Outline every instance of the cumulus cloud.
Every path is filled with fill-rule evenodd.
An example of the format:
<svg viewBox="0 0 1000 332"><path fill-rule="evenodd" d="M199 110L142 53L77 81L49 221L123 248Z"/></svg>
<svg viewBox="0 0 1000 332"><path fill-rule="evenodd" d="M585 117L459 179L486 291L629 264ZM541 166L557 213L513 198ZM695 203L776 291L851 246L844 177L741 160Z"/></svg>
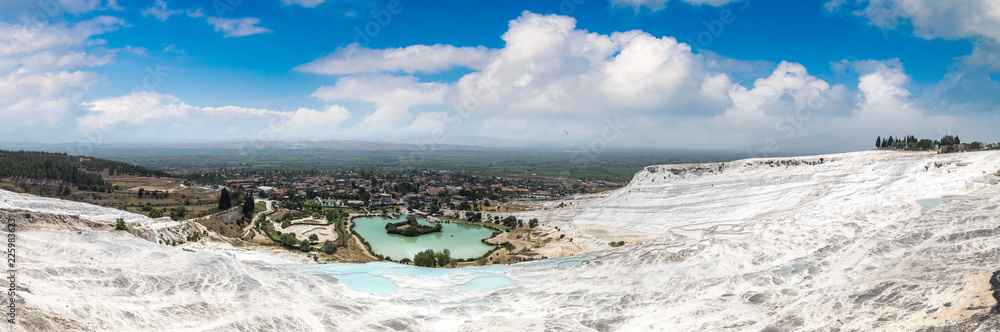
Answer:
<svg viewBox="0 0 1000 332"><path fill-rule="evenodd" d="M691 52L691 47L668 37L657 38L641 31L618 32L606 35L575 29L575 19L553 15L540 15L526 12L519 18L510 22L510 28L503 36L506 44L483 70L466 75L458 81L450 100L453 105L474 105L475 111L494 115L547 114L576 117L599 116L611 110L621 113L664 113L699 112L711 114L723 111L727 101L716 98L728 88L711 79L714 75L706 71L702 59Z"/></svg>
<svg viewBox="0 0 1000 332"><path fill-rule="evenodd" d="M215 28L215 31L220 31L224 32L224 38L236 37L240 37L271 32L273 31L271 30L257 25L260 24L260 19L251 17L245 18L233 19L217 17L208 17L206 21Z"/></svg>
<svg viewBox="0 0 1000 332"><path fill-rule="evenodd" d="M950 134L947 129L961 125L954 117L932 114L914 100L908 86L910 79L899 61L895 60L880 61L864 60L850 65L861 73L858 83L857 101L849 117L835 118L829 126L846 133L863 133L882 132L915 133L919 136L928 136Z"/></svg>
<svg viewBox="0 0 1000 332"><path fill-rule="evenodd" d="M315 7L325 2L325 0L280 0L284 6L298 5L306 8L310 8Z"/></svg>
<svg viewBox="0 0 1000 332"><path fill-rule="evenodd" d="M785 138L827 134L863 137L866 147L872 133L935 135L918 129L933 126L968 125L936 109L909 90L909 78L898 60L836 62L833 66L858 77L857 87L832 84L810 74L806 66L791 62L773 63L735 60L716 54L693 53L690 46L668 36L655 36L639 30L598 34L577 28L574 18L525 12L509 23L502 48L494 49L431 45L416 45L402 48L372 49L352 45L298 67L299 71L340 76L330 84L316 88L311 96L327 106L280 111L235 105L219 106L192 105L171 94L144 92L88 101L87 89L101 80L99 75L79 70L112 62L115 52L95 53L84 50L96 36L124 25L124 21L104 16L76 24L55 24L29 33L34 42L21 42L16 35L18 25L0 25L0 40L9 40L12 47L0 49L0 92L0 115L34 126L53 126L68 119L80 130L101 130L112 140L151 141L176 140L238 140L242 138L390 140L408 142L463 143L463 137L500 138L535 145L569 145L587 143L594 138L615 137L602 143L626 146L683 146L691 148L731 147L769 137ZM423 82L419 73L437 73L458 66L473 70L454 82ZM930 90L964 86L963 75L955 74L950 82ZM239 30L240 23L229 24L230 29Z"/></svg>
<svg viewBox="0 0 1000 332"><path fill-rule="evenodd" d="M832 0L826 4L826 8L831 11L838 11L842 9L853 9L853 13L867 19L869 23L878 27L888 29L894 29L904 22L909 22L914 30L914 34L921 38L930 39L934 38L957 39L976 37L983 37L994 40L1000 40L1000 7L1000 3L990 0L968 0L959 5L950 2L930 1L896 0L868 0L850 4L844 1Z"/></svg>
<svg viewBox="0 0 1000 332"><path fill-rule="evenodd" d="M98 74L77 70L102 65L112 62L112 52L102 55L97 55L80 50L88 44L94 43L94 36L115 30L126 24L122 19L108 16L100 16L71 25L66 23L27 26L7 23L0 23L0 56L0 118L10 120L0 131L8 132L16 129L33 127L52 128L60 124L65 125L67 120L75 116L81 102L85 101L89 88L100 81Z"/></svg>
<svg viewBox="0 0 1000 332"><path fill-rule="evenodd" d="M1000 72L1000 65L995 61L1000 55L1000 2L989 0L966 0L959 5L949 2L901 0L866 0L850 3L840 0L831 0L824 5L830 12L848 11L853 14L865 18L870 24L883 29L892 30L904 25L912 27L914 36L926 39L940 38L949 40L970 39L974 40L974 51L967 59L967 63L977 67L986 67Z"/></svg>
<svg viewBox="0 0 1000 332"><path fill-rule="evenodd" d="M294 111L281 111L234 106L208 107L193 106L172 95L148 91L141 91L122 96L105 98L83 103L86 114L77 119L78 126L83 132L99 131L107 135L129 138L137 137L154 139L163 135L173 135L197 140L208 139L224 139L231 140L235 137L255 139L251 133L267 131L270 139L312 139L326 137L343 122L351 116L349 110L337 105L328 105L321 111L301 107Z"/></svg>
<svg viewBox="0 0 1000 332"><path fill-rule="evenodd" d="M960 114L969 119L976 113L993 113L999 110L995 105L1000 102L1000 84L989 79L990 75L1000 72L1000 28L1000 2L989 0L969 0L956 4L952 2L900 0L864 0L852 2L834 0L826 3L825 8L832 13L844 12L864 18L872 25L886 30L903 29L912 29L912 33L917 37L925 39L970 40L974 47L969 55L959 58L951 70L931 89L922 95L913 97L911 102L922 105L923 114ZM894 76L884 69L868 69L869 73L881 73L876 76L867 76L867 80L881 84L896 83L888 78ZM896 68L902 66L886 64L885 68Z"/></svg>
<svg viewBox="0 0 1000 332"><path fill-rule="evenodd" d="M145 9L140 12L145 17L152 16L163 22L169 19L169 17L175 15L185 12L181 10L172 10L168 9L167 4L165 0L156 0L154 6Z"/></svg>
<svg viewBox="0 0 1000 332"><path fill-rule="evenodd" d="M611 2L614 7L632 7L637 11L644 7L645 7L653 11L659 11L664 9L666 4L669 0L612 0ZM694 5L700 5L721 6L732 2L743 1L747 0L684 0L682 1Z"/></svg>
<svg viewBox="0 0 1000 332"><path fill-rule="evenodd" d="M408 111L411 107L423 105L443 105L445 95L449 89L447 85L439 83L421 83L411 76L400 77L400 76L376 75L372 76L349 76L341 78L332 86L322 86L310 96L327 101L339 101L348 100L374 104L375 109L373 113L364 118L363 124L376 128L394 128L411 121L415 117Z"/></svg>
<svg viewBox="0 0 1000 332"><path fill-rule="evenodd" d="M334 53L294 68L299 71L311 73L336 75L383 72L395 72L400 71L412 74L416 72L434 73L460 66L475 69L481 69L489 60L491 51L484 47L457 47L449 45L416 45L400 48L376 49L361 47L357 44L352 44L346 47L337 49Z"/></svg>
<svg viewBox="0 0 1000 332"><path fill-rule="evenodd" d="M0 78L0 115L5 121L5 125L0 130L7 131L22 127L50 127L73 115L79 103L85 100L88 88L97 82L96 74L78 71L71 72L67 71L40 73L34 73L27 70L17 70Z"/></svg>
<svg viewBox="0 0 1000 332"><path fill-rule="evenodd" d="M806 68L800 64L795 63L781 62L770 76L756 80L750 89L737 85L731 85L728 92L733 104L725 113L712 119L712 124L717 128L723 129L744 128L756 128L762 130L774 130L775 123L786 117L799 118L808 118L834 114L837 108L832 106L850 106L843 103L849 99L847 88L841 85L831 86L826 82L808 74Z"/></svg>

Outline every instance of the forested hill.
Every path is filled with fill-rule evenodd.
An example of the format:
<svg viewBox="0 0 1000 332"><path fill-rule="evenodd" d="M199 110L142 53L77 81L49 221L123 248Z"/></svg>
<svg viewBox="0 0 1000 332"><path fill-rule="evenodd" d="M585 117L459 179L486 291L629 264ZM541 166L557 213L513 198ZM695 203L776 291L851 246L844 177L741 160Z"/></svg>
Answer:
<svg viewBox="0 0 1000 332"><path fill-rule="evenodd" d="M0 178L9 177L20 177L66 181L81 186L106 186L107 184L99 173L106 171L110 174L126 174L149 177L151 176L170 177L171 175L162 171L148 169L143 167L116 161L87 157L73 156L63 153L54 153L23 151L12 151L0 150Z"/></svg>

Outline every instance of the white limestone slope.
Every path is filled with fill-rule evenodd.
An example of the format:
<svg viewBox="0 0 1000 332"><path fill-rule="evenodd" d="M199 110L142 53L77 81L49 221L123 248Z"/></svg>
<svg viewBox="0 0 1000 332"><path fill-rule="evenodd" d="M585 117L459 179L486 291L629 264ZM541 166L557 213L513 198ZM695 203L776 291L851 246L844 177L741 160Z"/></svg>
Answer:
<svg viewBox="0 0 1000 332"><path fill-rule="evenodd" d="M629 186L585 208L574 223L655 234L655 239L593 254L581 265L565 267L565 262L547 261L482 269L430 270L385 263L336 266L300 266L250 262L216 251L193 252L140 240L122 233L52 229L25 229L18 234L24 260L21 266L23 323L17 330L232 330L435 331L439 330L594 331L618 330L629 331L904 331L955 327L959 330L990 331L1000 327L1000 320L983 316L995 303L988 285L992 272L1000 269L1000 187L968 182L1000 168L1000 151L944 155L886 152L863 152L825 156L747 160L723 164L654 166L638 174ZM25 204L41 212L87 211L40 199ZM924 211L915 199L948 197L941 205ZM347 280L389 292L364 293L344 287ZM111 212L96 211L94 218Z"/></svg>
<svg viewBox="0 0 1000 332"><path fill-rule="evenodd" d="M573 221L578 224L604 225L651 233L702 240L724 239L729 230L745 228L762 218L789 217L819 225L829 223L829 218L880 208L884 218L899 218L919 212L915 200L967 193L985 185L972 182L981 178L984 172L990 175L1000 169L1000 153L988 152L940 155L932 153L907 153L888 151L864 152L803 157L740 160L735 162L712 164L651 166L636 174L630 185L603 201L590 206Z"/></svg>
<svg viewBox="0 0 1000 332"><path fill-rule="evenodd" d="M0 209L14 209L63 215L79 216L83 219L103 223L114 224L117 218L122 218L127 222L131 223L136 222L147 222L154 221L145 216L116 209L103 207L95 205L59 199L42 197L28 194L16 193L4 190L0 190Z"/></svg>

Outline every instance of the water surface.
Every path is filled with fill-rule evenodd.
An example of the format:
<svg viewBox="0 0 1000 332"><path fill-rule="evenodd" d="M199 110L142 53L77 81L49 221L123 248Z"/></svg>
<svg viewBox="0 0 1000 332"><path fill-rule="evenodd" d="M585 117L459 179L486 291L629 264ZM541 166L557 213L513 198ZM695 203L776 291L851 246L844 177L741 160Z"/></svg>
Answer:
<svg viewBox="0 0 1000 332"><path fill-rule="evenodd" d="M355 224L354 229L359 234L370 244L375 253L397 260L404 258L413 258L416 253L429 249L440 251L448 248L451 253L451 257L457 259L478 258L495 247L484 244L480 240L490 237L494 233L491 229L479 226L453 223L442 223L442 232L428 234L412 237L386 233L385 224L389 222L400 222L405 220L405 215L395 219L380 217L360 217L352 219ZM422 218L418 218L418 223L425 225L435 225Z"/></svg>

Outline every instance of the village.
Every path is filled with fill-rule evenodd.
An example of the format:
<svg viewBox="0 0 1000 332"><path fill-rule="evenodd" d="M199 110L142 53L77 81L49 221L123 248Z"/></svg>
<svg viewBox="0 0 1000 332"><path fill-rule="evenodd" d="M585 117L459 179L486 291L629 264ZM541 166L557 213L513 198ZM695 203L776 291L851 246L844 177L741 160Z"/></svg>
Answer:
<svg viewBox="0 0 1000 332"><path fill-rule="evenodd" d="M395 174L372 173L360 171L335 172L331 174L304 174L300 172L232 172L219 175L228 187L246 192L253 192L258 196L278 201L291 208L299 207L306 202L313 202L325 207L368 208L395 207L435 210L439 209L468 210L497 206L501 203L521 199L550 199L578 193L597 192L620 187L626 184L600 180L576 180L539 177L523 177L477 176L464 171L438 170L426 170Z"/></svg>
<svg viewBox="0 0 1000 332"><path fill-rule="evenodd" d="M229 236L264 245L275 243L293 250L309 252L317 248L316 254L308 254L324 261L359 262L389 259L373 249L374 241L355 229L357 218L401 218L406 214L419 216L433 222L449 224L458 223L488 229L481 245L478 237L464 247L485 245L488 250L477 259L455 259L455 263L461 266L473 264L500 264L546 258L544 254L532 250L551 242L572 242L570 238L542 236L535 228L540 222L536 219L511 217L539 203L552 204L565 197L582 193L595 193L622 187L626 184L600 180L579 180L532 176L516 177L476 175L466 171L426 170L392 174L357 171L332 172L318 174L296 171L275 171L261 172L245 171L220 172L218 186L255 196L262 207L252 223L234 223ZM469 238L460 234L456 240ZM449 230L449 238L457 236Z"/></svg>

